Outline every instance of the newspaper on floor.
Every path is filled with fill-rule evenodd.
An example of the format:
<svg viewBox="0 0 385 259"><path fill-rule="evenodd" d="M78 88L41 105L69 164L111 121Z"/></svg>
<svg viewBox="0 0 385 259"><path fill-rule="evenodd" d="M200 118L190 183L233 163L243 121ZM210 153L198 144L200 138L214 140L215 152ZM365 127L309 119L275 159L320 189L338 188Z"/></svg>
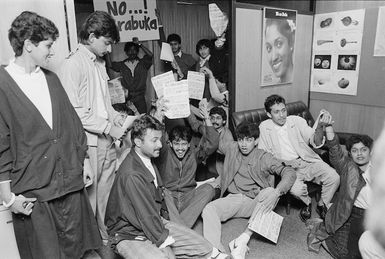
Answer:
<svg viewBox="0 0 385 259"><path fill-rule="evenodd" d="M108 81L108 87L111 100L111 104L124 103L125 103L125 96L122 84L121 83L121 77L118 77L114 79Z"/></svg>
<svg viewBox="0 0 385 259"><path fill-rule="evenodd" d="M261 235L266 238L275 243L277 243L278 238L280 233L281 226L283 221L283 217L273 211L272 211L268 213L262 213L260 210L254 217L253 219L250 219L248 227L251 230ZM260 204L256 205L260 207Z"/></svg>

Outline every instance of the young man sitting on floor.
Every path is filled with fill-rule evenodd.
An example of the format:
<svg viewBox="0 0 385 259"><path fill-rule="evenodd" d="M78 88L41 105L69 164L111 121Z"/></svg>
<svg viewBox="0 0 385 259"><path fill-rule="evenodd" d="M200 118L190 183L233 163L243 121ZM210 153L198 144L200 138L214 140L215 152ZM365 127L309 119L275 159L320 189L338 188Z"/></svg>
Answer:
<svg viewBox="0 0 385 259"><path fill-rule="evenodd" d="M349 155L345 155L339 143L338 137L331 126L332 118L330 114L326 113L320 118L320 122L324 122L327 126L325 129L326 133L326 144L329 149L329 158L332 165L340 176L340 187L333 203L327 212L324 223L316 219L308 221L308 225L312 230L309 235L308 240L309 250L318 251L321 243L330 254L335 258L361 258L358 246L358 241L364 230L363 222L364 218L364 212L368 208L370 201L371 188L369 184L370 180L370 167L371 152L373 141L369 136L363 135L353 135L347 140L346 147Z"/></svg>
<svg viewBox="0 0 385 259"><path fill-rule="evenodd" d="M126 259L139 258L143 259L192 258L215 258L220 259L227 258L225 254L221 253L201 236L192 230L182 225L169 221L163 193L164 188L156 166L151 160L159 156L162 145L161 139L164 127L158 120L149 115L145 115L135 120L131 132L133 147L118 170L108 200L105 222L108 231L110 244L120 256Z"/></svg>
<svg viewBox="0 0 385 259"><path fill-rule="evenodd" d="M214 198L216 191L212 185L207 182L197 187L196 176L197 166L210 155L216 151L218 147L219 135L212 125L210 121L206 121L206 125L200 124L196 129L202 136L198 146L194 147L191 143L192 135L191 129L187 126L175 126L168 135L168 142L167 135L162 139L162 148L159 156L155 161L158 168L164 185L166 189L165 192L166 203L169 211L171 220L185 225L190 228L194 225L206 204ZM191 114L189 120L193 122L195 115ZM158 119L162 122L164 118L162 114ZM218 194L220 189L217 189Z"/></svg>
<svg viewBox="0 0 385 259"><path fill-rule="evenodd" d="M209 203L204 209L202 213L203 223L203 233L205 238L210 241L213 246L218 247L221 251L225 251L224 247L221 243L221 223L231 218L249 218L257 212L256 205L260 204L265 212L269 212L275 208L280 196L288 191L294 183L296 178L296 173L294 169L275 158L271 154L256 148L259 138L259 130L257 125L244 123L238 126L236 130L237 140L219 146L219 150L225 155L223 175L220 176L221 195L220 198ZM247 228L241 235L230 243L230 247L231 253L234 259L244 258L248 249L247 244L250 238L252 231ZM275 175L281 176L281 180L274 189L274 181Z"/></svg>

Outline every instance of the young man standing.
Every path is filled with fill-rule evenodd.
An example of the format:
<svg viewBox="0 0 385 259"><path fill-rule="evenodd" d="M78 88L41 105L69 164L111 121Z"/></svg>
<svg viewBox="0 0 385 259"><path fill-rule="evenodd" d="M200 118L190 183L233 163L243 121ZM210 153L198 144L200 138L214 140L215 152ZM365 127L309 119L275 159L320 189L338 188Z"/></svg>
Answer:
<svg viewBox="0 0 385 259"><path fill-rule="evenodd" d="M195 71L195 67L196 61L192 56L192 55L185 53L181 51L181 37L177 34L170 34L167 38L167 43L171 44L170 45L175 58L171 65L167 70L171 70L172 67L178 75L178 79L185 79L187 78L187 74L188 70Z"/></svg>
<svg viewBox="0 0 385 259"><path fill-rule="evenodd" d="M109 55L107 55L107 66L111 68L115 71L121 73L122 79L122 86L128 90L128 96L127 101L131 101L135 106L138 109L139 113L147 113L147 108L145 96L147 87L146 85L148 70L152 66L153 62L153 53L147 48L143 44L139 43L138 38L134 37L133 42L127 42L124 47L124 51L128 58L119 62L111 62ZM139 58L138 55L140 48L145 54L143 58Z"/></svg>
<svg viewBox="0 0 385 259"><path fill-rule="evenodd" d="M120 139L124 133L122 126L124 119L112 106L108 89L108 77L106 71L104 62L101 58L109 51L112 43L119 41L119 33L114 20L107 12L97 11L88 16L81 28L79 36L81 42L76 50L70 54L68 58L64 61L60 71L60 77L69 98L82 123L87 135L88 153L91 165L93 176L93 183L88 189L90 201L96 215L100 231L104 244L106 244L108 237L104 223L105 211L109 193L114 179L116 168L116 153L115 149L112 145L114 139Z"/></svg>
<svg viewBox="0 0 385 259"><path fill-rule="evenodd" d="M168 135L168 145L166 138L163 138L163 142L160 156L155 161L160 171L160 175L169 195L166 200L170 213L171 220L174 220L173 216L180 217L181 221L176 219L176 222L184 223L187 227L191 228L195 223L206 204L214 198L215 194L215 190L213 186L207 183L197 186L196 177L196 172L198 167L209 155L214 153L218 147L219 135L209 121L206 125L199 124L197 131L202 135L198 147L191 146L192 132L188 126L175 126ZM189 121L195 122L193 113L189 118ZM174 205L177 211L173 212ZM159 119L163 122L163 117Z"/></svg>
<svg viewBox="0 0 385 259"><path fill-rule="evenodd" d="M260 127L261 134L260 137L259 148L271 153L276 157L283 160L297 170L297 179L290 191L294 196L302 200L306 205L300 212L300 218L304 221L308 220L311 216L311 199L308 195L306 181L310 181L322 185L322 199L318 205L317 211L323 219L330 204L330 202L335 192L339 185L339 176L334 169L327 164L309 147L309 143L318 148L322 146L324 142L323 131L324 123L316 121L315 125L316 129L311 128L303 118L298 116L287 116L287 112L285 103L285 99L278 95L272 95L267 97L264 104L267 114L270 119L261 122ZM326 115L329 112L324 111Z"/></svg>
<svg viewBox="0 0 385 259"><path fill-rule="evenodd" d="M163 196L164 187L157 168L151 160L159 156L162 146L162 137L163 125L156 119L149 115L145 115L135 121L131 133L132 142L134 146L122 164L118 171L109 197L105 222L110 236L110 241L116 252L126 259L137 258L149 259L158 258L225 258L226 255L219 252L202 237L190 229L182 225L168 221L168 213Z"/></svg>
<svg viewBox="0 0 385 259"><path fill-rule="evenodd" d="M224 247L221 243L221 223L231 218L250 218L253 214L257 212L256 205L260 205L264 212L270 212L275 208L280 196L288 191L292 186L296 178L296 174L294 169L285 165L282 161L275 158L269 153L256 148L258 143L259 133L258 125L244 123L239 125L236 130L237 141L229 142L224 145L219 145L219 150L225 155L223 175L219 177L220 180L221 192L220 198L209 203L202 212L204 237L221 250L225 251ZM236 259L243 259L248 249L247 244L252 234L252 230L246 229L241 235L229 244L233 258ZM275 175L281 176L281 180L274 189L274 181ZM224 197L225 192L229 194Z"/></svg>

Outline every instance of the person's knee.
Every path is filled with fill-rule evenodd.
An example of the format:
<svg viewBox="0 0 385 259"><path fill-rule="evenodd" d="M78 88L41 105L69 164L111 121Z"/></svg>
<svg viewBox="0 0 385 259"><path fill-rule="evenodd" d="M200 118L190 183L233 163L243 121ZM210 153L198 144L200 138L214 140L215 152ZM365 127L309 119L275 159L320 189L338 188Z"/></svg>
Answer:
<svg viewBox="0 0 385 259"><path fill-rule="evenodd" d="M216 214L216 210L215 207L212 202L211 202L207 204L204 208L201 215L203 220L210 218L212 218L212 216Z"/></svg>

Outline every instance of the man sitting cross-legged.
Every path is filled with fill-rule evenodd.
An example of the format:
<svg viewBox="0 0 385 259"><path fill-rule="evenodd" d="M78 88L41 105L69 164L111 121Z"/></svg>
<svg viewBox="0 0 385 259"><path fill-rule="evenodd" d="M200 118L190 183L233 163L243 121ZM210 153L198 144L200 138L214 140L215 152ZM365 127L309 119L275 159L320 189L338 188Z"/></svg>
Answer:
<svg viewBox="0 0 385 259"><path fill-rule="evenodd" d="M296 178L296 173L294 169L275 158L271 154L256 148L258 143L259 133L258 126L244 123L239 125L236 130L238 140L219 146L220 151L225 155L223 175L220 176L221 198L208 203L202 212L204 237L211 242L213 246L218 247L222 252L225 249L221 243L221 223L231 218L250 218L258 202L265 212L269 212L275 208L280 196L288 191L294 183ZM247 244L252 233L248 228L238 238L229 243L231 248L233 259L244 258L248 249ZM281 180L278 185L274 189L274 179L275 175L281 176Z"/></svg>
<svg viewBox="0 0 385 259"><path fill-rule="evenodd" d="M198 187L195 179L198 165L207 158L207 156L215 152L218 147L219 135L209 120L206 125L200 124L197 129L202 136L198 146L194 147L191 143L192 135L191 129L187 126L175 126L168 135L168 142L167 136L162 138L162 148L159 156L155 161L158 168L165 187L166 202L170 215L170 220L184 224L190 228L193 226L206 204L214 198L216 192L213 186L207 182ZM195 121L192 113L188 121ZM163 121L163 116L162 114L158 120Z"/></svg>
<svg viewBox="0 0 385 259"><path fill-rule="evenodd" d="M335 192L339 185L339 177L335 170L323 161L314 151L309 145L310 144L314 147L318 148L322 146L324 141L323 132L324 123L316 121L315 125L315 129L311 128L303 118L298 116L287 116L285 99L278 95L272 95L267 97L264 104L267 114L270 119L261 122L260 127L261 134L260 137L259 148L271 153L276 157L285 161L296 169L297 173L297 179L290 191L293 195L303 201L307 205L300 210L300 218L304 221L308 220L311 216L311 199L308 195L306 181L310 181L322 185L321 199L318 205L317 211L323 219L329 206L330 202ZM326 111L322 111L319 116L323 113L329 113Z"/></svg>
<svg viewBox="0 0 385 259"><path fill-rule="evenodd" d="M105 222L110 238L110 243L117 253L126 259L137 258L143 259L164 258L226 258L225 254L221 253L201 236L192 230L182 225L168 221L168 213L163 197L164 188L157 169L151 159L159 156L162 145L161 141L163 126L158 120L149 115L145 115L135 120L131 132L131 138L134 146L123 162L118 171L108 200Z"/></svg>

